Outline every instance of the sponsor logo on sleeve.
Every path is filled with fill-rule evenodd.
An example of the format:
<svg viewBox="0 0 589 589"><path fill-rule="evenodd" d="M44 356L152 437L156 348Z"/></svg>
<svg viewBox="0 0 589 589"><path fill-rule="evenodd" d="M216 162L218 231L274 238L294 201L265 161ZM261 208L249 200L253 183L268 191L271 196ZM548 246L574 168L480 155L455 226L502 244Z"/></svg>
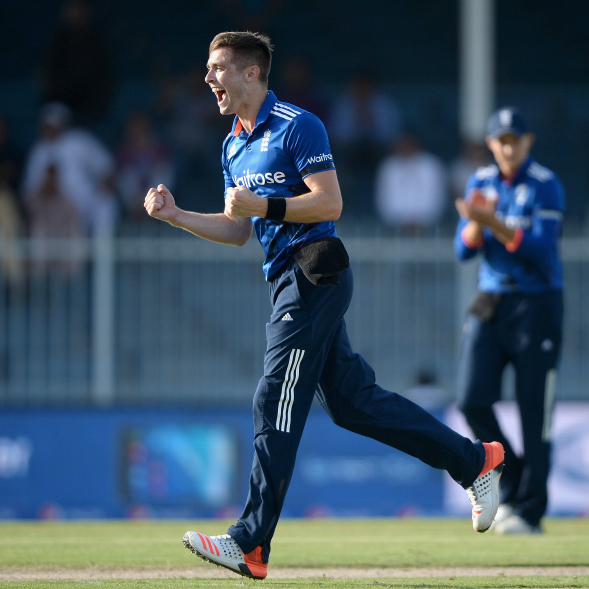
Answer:
<svg viewBox="0 0 589 589"><path fill-rule="evenodd" d="M323 153L322 154L308 158L308 162L310 165L319 163L327 161L333 161L333 158L331 153L327 154Z"/></svg>

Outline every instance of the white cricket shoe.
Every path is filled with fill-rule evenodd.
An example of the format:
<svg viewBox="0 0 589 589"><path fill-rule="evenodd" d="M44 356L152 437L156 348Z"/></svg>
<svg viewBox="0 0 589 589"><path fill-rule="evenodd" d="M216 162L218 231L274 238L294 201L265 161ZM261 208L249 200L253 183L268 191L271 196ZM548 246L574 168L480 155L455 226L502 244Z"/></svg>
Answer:
<svg viewBox="0 0 589 589"><path fill-rule="evenodd" d="M510 517L514 514L514 507L510 504L501 504L498 509L496 515L492 524L489 529L490 531L494 531L499 523L504 521Z"/></svg>
<svg viewBox="0 0 589 589"><path fill-rule="evenodd" d="M499 507L499 482L502 472L504 464L504 450L502 444L498 442L483 443L485 451L485 460L483 468L479 476L470 487L466 489L470 501L473 506L472 511L473 526L474 530L481 533L487 531L493 522Z"/></svg>
<svg viewBox="0 0 589 589"><path fill-rule="evenodd" d="M494 527L494 532L498 534L513 535L522 535L541 534L542 530L539 525L533 526L520 516L513 513L511 516L502 521L497 523Z"/></svg>
<svg viewBox="0 0 589 589"><path fill-rule="evenodd" d="M229 569L241 575L256 579L264 579L267 575L267 564L263 564L262 548L258 547L248 554L244 554L240 547L230 535L208 536L199 532L187 531L183 538L184 546L202 558L212 563Z"/></svg>

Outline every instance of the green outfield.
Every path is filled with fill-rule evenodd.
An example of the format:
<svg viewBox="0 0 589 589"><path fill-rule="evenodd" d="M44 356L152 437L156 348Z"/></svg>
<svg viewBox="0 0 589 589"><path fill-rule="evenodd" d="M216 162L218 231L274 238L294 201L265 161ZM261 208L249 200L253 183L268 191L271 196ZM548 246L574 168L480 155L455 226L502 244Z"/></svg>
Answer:
<svg viewBox="0 0 589 589"><path fill-rule="evenodd" d="M145 587L242 587L257 583L261 586L286 588L326 587L589 587L589 519L554 519L545 521L546 534L526 537L504 537L473 532L468 519L401 519L355 520L281 520L274 540L268 580L255 582L238 576L220 577L223 571L203 562L182 547L182 535L189 528L209 534L224 533L228 523L208 520L197 522L174 521L36 522L0 524L0 586L59 589L89 585L126 588ZM280 573L291 578L272 578Z"/></svg>

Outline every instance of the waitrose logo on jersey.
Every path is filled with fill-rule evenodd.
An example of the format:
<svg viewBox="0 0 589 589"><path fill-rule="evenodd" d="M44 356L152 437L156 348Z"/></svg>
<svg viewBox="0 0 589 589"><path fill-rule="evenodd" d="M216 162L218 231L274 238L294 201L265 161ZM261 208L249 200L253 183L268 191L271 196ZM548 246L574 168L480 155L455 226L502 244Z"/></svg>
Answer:
<svg viewBox="0 0 589 589"><path fill-rule="evenodd" d="M249 169L243 172L245 174L239 177L235 175L232 178L236 186L246 186L250 188L255 185L261 185L277 183L281 184L285 182L285 175L283 172L279 171L273 173L269 172L264 174L260 173L250 173Z"/></svg>
<svg viewBox="0 0 589 589"><path fill-rule="evenodd" d="M322 153L322 154L308 158L308 163L310 164L314 164L323 162L328 161L333 161L333 159L332 154L330 154Z"/></svg>

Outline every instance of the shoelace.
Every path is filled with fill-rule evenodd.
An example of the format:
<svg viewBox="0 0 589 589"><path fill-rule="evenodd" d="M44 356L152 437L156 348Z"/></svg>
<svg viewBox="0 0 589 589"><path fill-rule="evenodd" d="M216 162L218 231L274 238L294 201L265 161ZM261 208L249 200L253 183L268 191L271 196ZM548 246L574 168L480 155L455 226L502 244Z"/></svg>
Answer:
<svg viewBox="0 0 589 589"><path fill-rule="evenodd" d="M472 487L467 488L466 491L470 501L472 505L475 505L477 501L477 497L475 489L471 486Z"/></svg>
<svg viewBox="0 0 589 589"><path fill-rule="evenodd" d="M222 534L224 535L220 535L210 536L211 539L214 539L222 541L229 541L236 544L235 540L228 534Z"/></svg>

